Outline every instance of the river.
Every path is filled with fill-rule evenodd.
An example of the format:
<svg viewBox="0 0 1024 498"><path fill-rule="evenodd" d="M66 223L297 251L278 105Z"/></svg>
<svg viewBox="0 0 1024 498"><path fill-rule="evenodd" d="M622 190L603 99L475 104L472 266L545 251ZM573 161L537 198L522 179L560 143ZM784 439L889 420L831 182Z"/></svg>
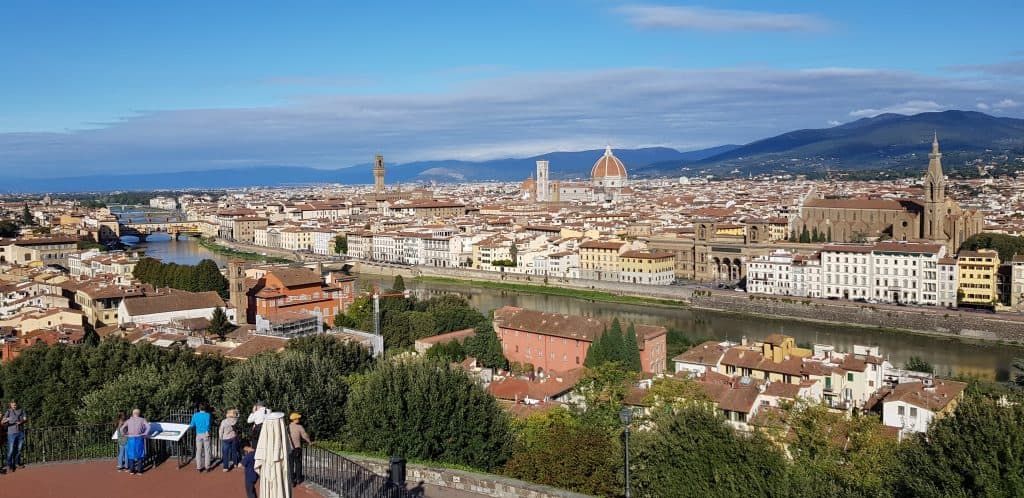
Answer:
<svg viewBox="0 0 1024 498"><path fill-rule="evenodd" d="M713 339L728 339L736 342L745 337L753 341L760 340L770 334L779 333L794 337L798 343L832 344L840 351L852 351L854 345L878 345L882 355L895 365L902 365L912 356L917 356L932 364L939 375L961 375L1000 380L1009 379L1013 358L1024 358L1024 346L1014 346L990 342L817 323L749 316L684 308L608 303L568 297L533 294L444 283L406 280L406 285L419 298L446 293L457 293L467 298L476 308L485 313L507 305L537 310L607 319L618 317L620 321L660 325L678 330L690 340ZM373 277L383 289L391 286L391 278Z"/></svg>
<svg viewBox="0 0 1024 498"><path fill-rule="evenodd" d="M467 298L476 308L485 313L506 305L551 312L579 315L608 319L618 317L621 321L661 325L678 330L690 340L711 339L726 339L738 341L744 336L753 341L774 333L780 333L792 336L800 343L819 343L835 345L839 350L850 351L854 344L878 345L883 355L896 365L902 365L912 356L918 356L932 364L940 375L967 375L990 379L1005 380L1009 377L1013 358L1024 358L1024 347L989 342L807 322L740 315L682 308L609 303L559 296L541 295L445 283L416 281L407 278L406 285L420 298L446 293L457 293ZM200 245L196 239L182 236L175 240L160 233L133 247L144 248L147 254L166 262L194 264L207 257L224 267L228 258L211 252ZM391 277L364 275L386 289L391 283ZM138 242L133 238L124 237L126 243Z"/></svg>
<svg viewBox="0 0 1024 498"><path fill-rule="evenodd" d="M131 248L144 250L146 255L160 260L166 263L174 263L186 265L193 265L204 259L211 259L222 267L227 265L228 257L213 252L200 245L197 239L183 235L173 239L168 235L160 233L148 236L145 242L139 243L136 237L127 236L120 239Z"/></svg>

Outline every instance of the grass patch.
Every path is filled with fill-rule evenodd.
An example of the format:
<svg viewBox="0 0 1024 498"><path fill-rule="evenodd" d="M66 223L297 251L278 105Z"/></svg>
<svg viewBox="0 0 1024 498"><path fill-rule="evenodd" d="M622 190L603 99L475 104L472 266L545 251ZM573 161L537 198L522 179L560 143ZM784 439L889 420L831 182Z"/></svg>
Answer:
<svg viewBox="0 0 1024 498"><path fill-rule="evenodd" d="M200 237L199 244L211 252L229 257L241 259L249 261L256 261L268 263L290 263L295 261L290 259L273 256L268 256L252 252L240 251L217 244L212 238Z"/></svg>
<svg viewBox="0 0 1024 498"><path fill-rule="evenodd" d="M453 284L462 284L469 283L477 287L527 293L567 297L602 302L625 304L666 306L675 307L682 306L681 301L624 295L620 295L602 291L576 289L550 286L531 285L527 284L441 277L427 276L418 276L415 280L430 282Z"/></svg>

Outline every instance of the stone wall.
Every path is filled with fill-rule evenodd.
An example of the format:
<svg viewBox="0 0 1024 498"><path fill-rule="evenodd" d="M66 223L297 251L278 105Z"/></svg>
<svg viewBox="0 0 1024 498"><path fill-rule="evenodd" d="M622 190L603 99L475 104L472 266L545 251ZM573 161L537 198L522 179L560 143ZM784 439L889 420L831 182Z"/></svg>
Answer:
<svg viewBox="0 0 1024 498"><path fill-rule="evenodd" d="M388 275L401 274L405 276L428 276L459 279L514 283L539 286L547 286L583 290L591 290L621 295L683 301L689 300L692 291L691 287L675 286L659 286L581 279L559 278L548 278L546 283L544 276L530 275L518 273L489 271L460 268L442 268L425 266L410 268L360 262L357 266L356 271Z"/></svg>
<svg viewBox="0 0 1024 498"><path fill-rule="evenodd" d="M421 481L427 485L461 490L486 496L501 498L587 498L587 496L550 487L490 474L483 474L452 469L432 468L415 464L408 464L406 471L407 484L414 486ZM355 455L342 455L381 476L388 476L389 465L387 460Z"/></svg>
<svg viewBox="0 0 1024 498"><path fill-rule="evenodd" d="M1001 341L1024 342L1024 320L1016 316L960 311L938 308L930 309L792 297L705 290L697 290L690 301L694 307L724 311L759 314L833 323L844 323L864 326L899 329L938 335L948 335Z"/></svg>

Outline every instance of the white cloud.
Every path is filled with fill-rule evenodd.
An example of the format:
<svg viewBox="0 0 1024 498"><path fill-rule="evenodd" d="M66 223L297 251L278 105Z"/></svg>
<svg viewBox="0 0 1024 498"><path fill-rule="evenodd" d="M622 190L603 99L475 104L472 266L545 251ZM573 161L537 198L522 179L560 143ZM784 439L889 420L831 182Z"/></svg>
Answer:
<svg viewBox="0 0 1024 498"><path fill-rule="evenodd" d="M989 105L983 102L980 102L975 105L979 110L987 110L991 107Z"/></svg>
<svg viewBox="0 0 1024 498"><path fill-rule="evenodd" d="M880 108L867 108L850 111L849 116L857 118L872 117L887 113L903 114L908 115L926 112L940 111L947 108L933 101L917 100L911 100L902 103Z"/></svg>
<svg viewBox="0 0 1024 498"><path fill-rule="evenodd" d="M230 165L296 165L334 169L369 162L375 153L382 153L393 163L433 159L475 159L529 155L554 150L598 149L610 141L617 149L656 144L685 149L728 143L744 143L796 129L820 127L832 116L862 117L887 112L909 113L950 108L974 108L978 102L1004 102L1005 114L1021 113L1024 107L1009 108L1024 100L1024 86L969 78L947 78L895 70L828 68L796 70L765 67L731 67L704 69L629 68L595 71L524 73L479 79L447 90L430 93L357 94L340 91L330 95L309 96L279 106L256 108L145 110L99 126L62 133L0 133L0 170L41 177L77 174L199 170Z"/></svg>
<svg viewBox="0 0 1024 498"><path fill-rule="evenodd" d="M830 127L838 126L842 124L842 122L837 120L830 120L827 122Z"/></svg>
<svg viewBox="0 0 1024 498"><path fill-rule="evenodd" d="M1020 105L1018 102L1011 99L1004 99L997 103L992 104L992 108L1001 110L1018 107Z"/></svg>
<svg viewBox="0 0 1024 498"><path fill-rule="evenodd" d="M647 5L628 5L618 9L626 18L627 22L634 26L644 29L659 29L705 31L791 32L822 31L828 28L828 22L813 15L799 14L790 14L737 10L708 9L699 7Z"/></svg>

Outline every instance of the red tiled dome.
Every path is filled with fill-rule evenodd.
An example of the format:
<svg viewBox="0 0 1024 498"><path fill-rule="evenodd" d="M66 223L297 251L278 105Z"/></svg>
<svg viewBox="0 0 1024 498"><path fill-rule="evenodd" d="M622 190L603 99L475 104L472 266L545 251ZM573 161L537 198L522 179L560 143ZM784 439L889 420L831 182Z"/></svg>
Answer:
<svg viewBox="0 0 1024 498"><path fill-rule="evenodd" d="M593 166L590 178L595 179L607 177L612 177L625 178L627 174L624 164L616 157L612 153L609 146L603 155Z"/></svg>

